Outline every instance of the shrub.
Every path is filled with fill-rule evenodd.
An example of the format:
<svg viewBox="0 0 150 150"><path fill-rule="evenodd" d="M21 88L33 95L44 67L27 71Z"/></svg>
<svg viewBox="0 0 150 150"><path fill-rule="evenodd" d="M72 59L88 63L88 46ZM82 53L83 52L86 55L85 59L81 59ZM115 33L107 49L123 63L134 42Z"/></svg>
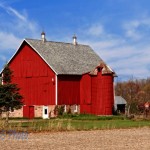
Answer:
<svg viewBox="0 0 150 150"><path fill-rule="evenodd" d="M62 116L64 113L64 105L58 106L59 105L55 106L54 113L54 114L58 116Z"/></svg>

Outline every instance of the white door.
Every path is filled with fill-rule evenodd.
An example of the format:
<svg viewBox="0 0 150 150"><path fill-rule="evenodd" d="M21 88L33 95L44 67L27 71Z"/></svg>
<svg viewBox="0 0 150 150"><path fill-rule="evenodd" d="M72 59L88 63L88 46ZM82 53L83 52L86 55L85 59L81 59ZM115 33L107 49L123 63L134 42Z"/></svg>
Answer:
<svg viewBox="0 0 150 150"><path fill-rule="evenodd" d="M48 119L49 118L48 111L48 106L43 106L43 119Z"/></svg>

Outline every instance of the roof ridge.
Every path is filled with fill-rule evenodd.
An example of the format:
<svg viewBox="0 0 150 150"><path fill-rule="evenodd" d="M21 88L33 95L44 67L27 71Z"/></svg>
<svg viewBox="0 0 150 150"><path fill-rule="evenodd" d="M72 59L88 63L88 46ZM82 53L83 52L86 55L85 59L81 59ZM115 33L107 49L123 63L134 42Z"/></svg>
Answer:
<svg viewBox="0 0 150 150"><path fill-rule="evenodd" d="M45 41L48 42L55 43L59 43L72 45L74 44L66 42L53 41ZM38 41L42 41L39 39L37 39L25 38L25 40L31 40ZM91 47L89 45L85 44L78 44L80 43L76 44L82 46L86 46Z"/></svg>

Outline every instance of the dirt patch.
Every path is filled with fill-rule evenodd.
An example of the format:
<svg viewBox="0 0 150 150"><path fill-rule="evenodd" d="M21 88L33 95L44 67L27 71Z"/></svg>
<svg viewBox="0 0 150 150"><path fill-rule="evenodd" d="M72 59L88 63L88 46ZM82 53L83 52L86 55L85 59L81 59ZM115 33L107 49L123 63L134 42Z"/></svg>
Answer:
<svg viewBox="0 0 150 150"><path fill-rule="evenodd" d="M17 149L24 150L76 150L149 150L150 148L150 128L139 128L137 129L120 129L108 130L86 131L73 131L69 132L41 133L31 133L29 134L27 139L21 140L14 138L16 137L11 137L11 138L7 135L3 135L3 139L1 133L0 142L0 149L3 150L19 150Z"/></svg>

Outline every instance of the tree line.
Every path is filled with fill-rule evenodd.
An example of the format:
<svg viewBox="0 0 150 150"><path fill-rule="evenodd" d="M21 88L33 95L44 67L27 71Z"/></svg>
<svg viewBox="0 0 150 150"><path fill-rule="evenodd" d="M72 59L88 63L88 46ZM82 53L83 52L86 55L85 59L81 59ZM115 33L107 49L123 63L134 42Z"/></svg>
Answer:
<svg viewBox="0 0 150 150"><path fill-rule="evenodd" d="M149 102L150 104L150 77L146 79L131 79L127 81L119 82L116 83L115 88L115 95L117 96L121 96L126 100L128 105L127 106L131 113L135 113L138 112L138 106L140 106L141 104L141 106L147 102Z"/></svg>

